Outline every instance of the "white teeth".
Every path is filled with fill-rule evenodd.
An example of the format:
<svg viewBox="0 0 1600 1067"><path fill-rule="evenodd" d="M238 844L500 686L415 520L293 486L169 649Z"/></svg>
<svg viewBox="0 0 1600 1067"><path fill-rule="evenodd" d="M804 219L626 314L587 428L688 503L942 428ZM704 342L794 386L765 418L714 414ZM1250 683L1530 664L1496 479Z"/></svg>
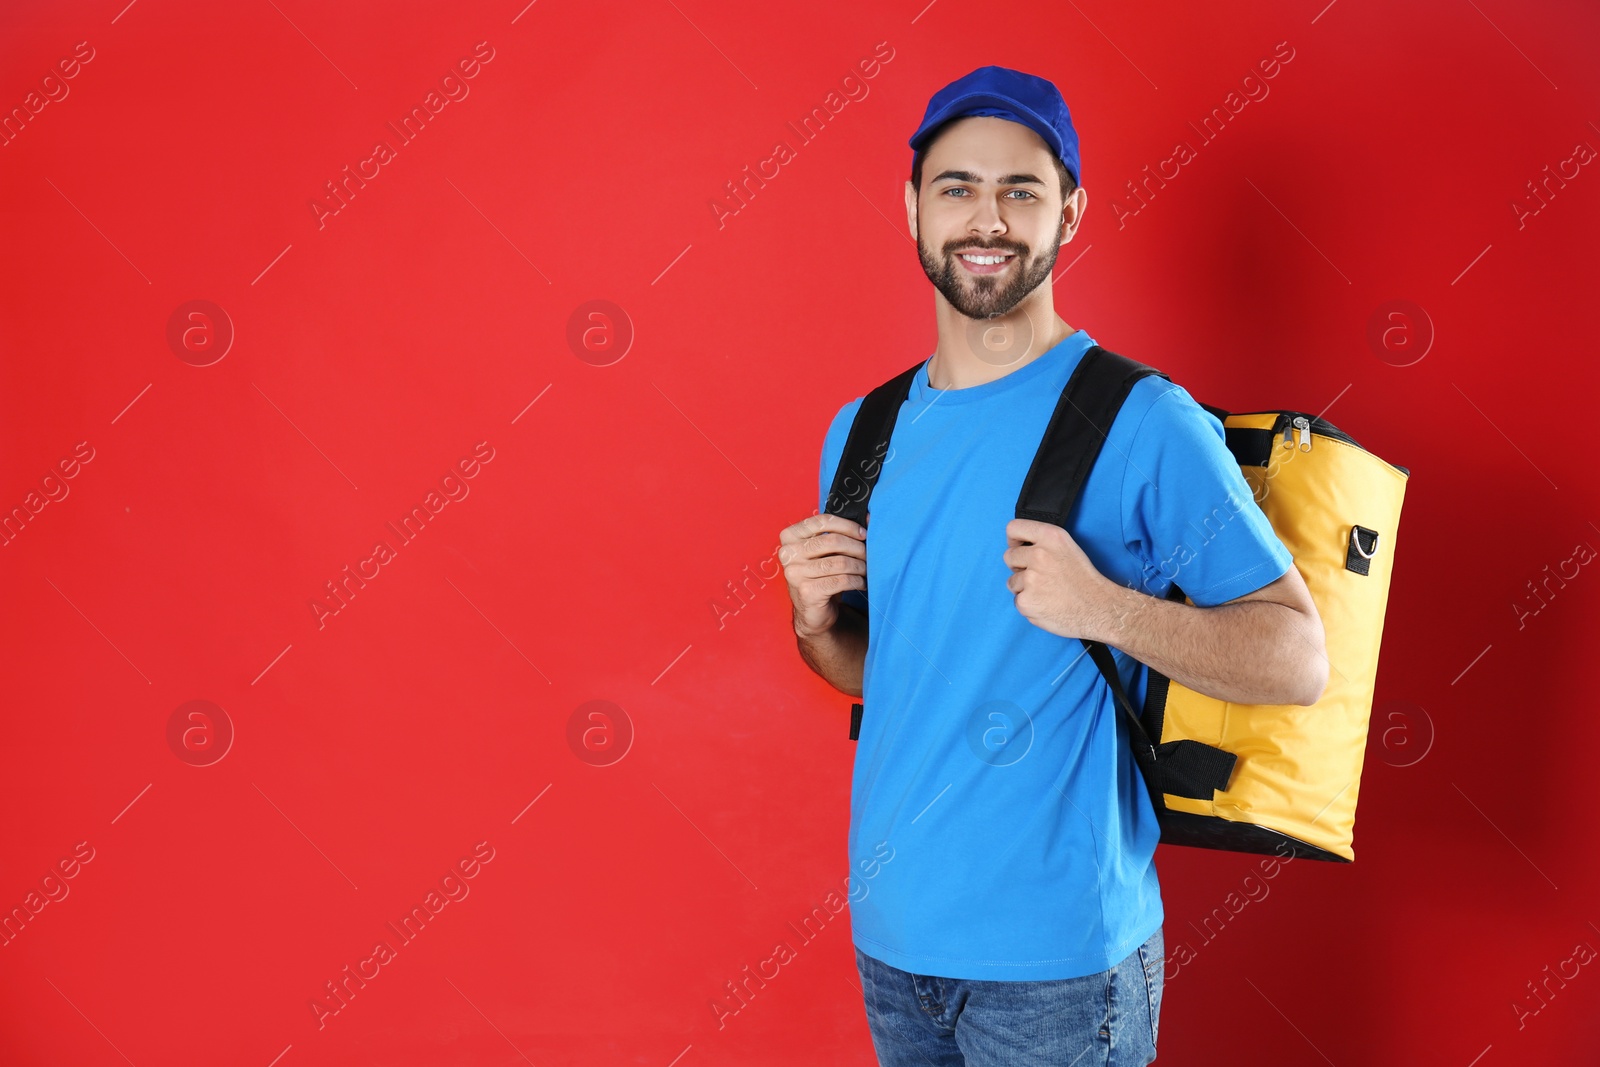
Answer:
<svg viewBox="0 0 1600 1067"><path fill-rule="evenodd" d="M982 265L994 265L1004 262L1010 256L982 256L966 254L962 254L962 258L971 263Z"/></svg>

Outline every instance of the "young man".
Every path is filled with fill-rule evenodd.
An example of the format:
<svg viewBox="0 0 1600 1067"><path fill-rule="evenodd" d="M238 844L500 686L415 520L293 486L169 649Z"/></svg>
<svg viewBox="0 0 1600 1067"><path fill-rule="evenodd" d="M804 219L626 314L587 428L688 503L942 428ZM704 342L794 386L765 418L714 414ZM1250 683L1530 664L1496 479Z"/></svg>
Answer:
<svg viewBox="0 0 1600 1067"><path fill-rule="evenodd" d="M1138 707L1145 693L1145 663L1194 690L1246 704L1314 704L1327 682L1322 625L1304 582L1225 446L1222 424L1177 384L1149 375L1133 386L1065 528L1013 517L1021 484L1066 380L1093 339L1055 314L1051 274L1060 249L1078 230L1088 198L1079 181L1078 139L1060 92L1045 79L989 65L936 92L910 144L916 155L904 202L923 268L933 285L938 348L913 380L870 502L871 595L866 597L868 530L827 511L827 497L860 396L840 408L825 436L820 473L821 511L780 534L801 657L838 689L865 699L854 767L850 835L852 933L874 1048L884 1066L1148 1064L1154 1059L1164 974L1163 909L1153 858L1160 830L1113 697L1078 638L1105 641ZM1161 599L1177 578L1193 605Z"/></svg>

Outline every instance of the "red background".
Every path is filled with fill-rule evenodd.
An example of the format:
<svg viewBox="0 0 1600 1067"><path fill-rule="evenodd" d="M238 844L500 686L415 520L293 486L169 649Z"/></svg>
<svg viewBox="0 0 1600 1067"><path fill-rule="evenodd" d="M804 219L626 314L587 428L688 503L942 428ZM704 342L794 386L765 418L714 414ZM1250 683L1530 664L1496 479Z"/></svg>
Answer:
<svg viewBox="0 0 1600 1067"><path fill-rule="evenodd" d="M873 1062L844 913L805 944L790 929L844 881L849 779L848 703L799 661L773 556L780 529L815 510L821 437L839 406L933 350L932 290L917 264L901 206L913 131L933 90L978 65L1002 62L1059 83L1081 133L1088 212L1055 277L1062 317L1224 408L1316 411L1410 472L1351 866L1296 861L1209 940L1199 926L1257 867L1251 856L1166 847L1159 851L1169 953L1186 940L1198 957L1168 977L1161 1060L1175 1064L1586 1064L1600 1041L1600 962L1536 1000L1529 987L1600 935L1590 782L1598 732L1576 654L1594 645L1600 581L1587 565L1537 607L1527 587L1600 538L1591 418L1599 177L1569 158L1600 145L1596 12L1584 3L984 4L504 3L111 2L7 5L0 19L0 107L20 107L81 40L94 54L0 149L3 509L58 492L0 550L5 703L3 907L19 907L82 841L94 854L0 953L0 1061L9 1064L801 1064ZM311 1002L482 841L494 852L454 902L320 1027ZM482 441L493 456L419 535L322 625L310 605ZM482 41L494 58L334 215L309 206ZM191 299L220 306L237 334L223 359L196 367L167 342L168 319ZM235 733L222 760L196 767L167 738L174 712L192 699L214 702ZM568 723L589 700L613 701L634 737L619 763L590 766ZM720 1027L712 1002L783 939L798 956ZM810 143L791 129L881 45L891 54ZM1196 155L1141 205L1128 187L1182 140ZM726 188L784 139L795 154L741 205ZM610 300L619 333L568 344L574 312ZM1421 307L1384 346L1368 342L1373 316L1394 299ZM68 480L43 480L83 441L94 456ZM1195 127L1231 102L1226 128L1204 142ZM1281 41L1294 58L1258 78Z"/></svg>

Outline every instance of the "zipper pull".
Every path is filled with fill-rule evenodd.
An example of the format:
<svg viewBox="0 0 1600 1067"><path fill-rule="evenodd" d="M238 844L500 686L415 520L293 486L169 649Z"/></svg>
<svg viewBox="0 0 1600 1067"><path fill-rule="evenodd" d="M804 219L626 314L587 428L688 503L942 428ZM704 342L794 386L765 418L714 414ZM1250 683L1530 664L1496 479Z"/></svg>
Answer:
<svg viewBox="0 0 1600 1067"><path fill-rule="evenodd" d="M1283 430L1282 447L1287 448L1292 447L1293 443L1292 437L1293 433L1293 427L1292 423L1286 421Z"/></svg>
<svg viewBox="0 0 1600 1067"><path fill-rule="evenodd" d="M1293 424L1300 434L1300 443L1299 447L1301 451L1309 451L1311 447L1311 433L1308 419L1303 416L1296 416L1293 420Z"/></svg>

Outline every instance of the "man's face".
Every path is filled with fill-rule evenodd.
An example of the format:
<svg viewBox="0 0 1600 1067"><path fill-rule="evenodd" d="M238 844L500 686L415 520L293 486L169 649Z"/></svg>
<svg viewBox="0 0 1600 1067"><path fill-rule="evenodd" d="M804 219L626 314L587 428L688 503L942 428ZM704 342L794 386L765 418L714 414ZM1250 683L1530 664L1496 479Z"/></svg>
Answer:
<svg viewBox="0 0 1600 1067"><path fill-rule="evenodd" d="M971 319L985 319L1009 312L1051 275L1062 242L1075 231L1084 193L1079 188L1064 207L1052 154L1041 137L1024 125L995 117L971 116L947 125L924 158L920 194L907 183L907 205L916 234L920 261L929 280L955 309ZM974 262L972 256L1006 256L997 264Z"/></svg>

